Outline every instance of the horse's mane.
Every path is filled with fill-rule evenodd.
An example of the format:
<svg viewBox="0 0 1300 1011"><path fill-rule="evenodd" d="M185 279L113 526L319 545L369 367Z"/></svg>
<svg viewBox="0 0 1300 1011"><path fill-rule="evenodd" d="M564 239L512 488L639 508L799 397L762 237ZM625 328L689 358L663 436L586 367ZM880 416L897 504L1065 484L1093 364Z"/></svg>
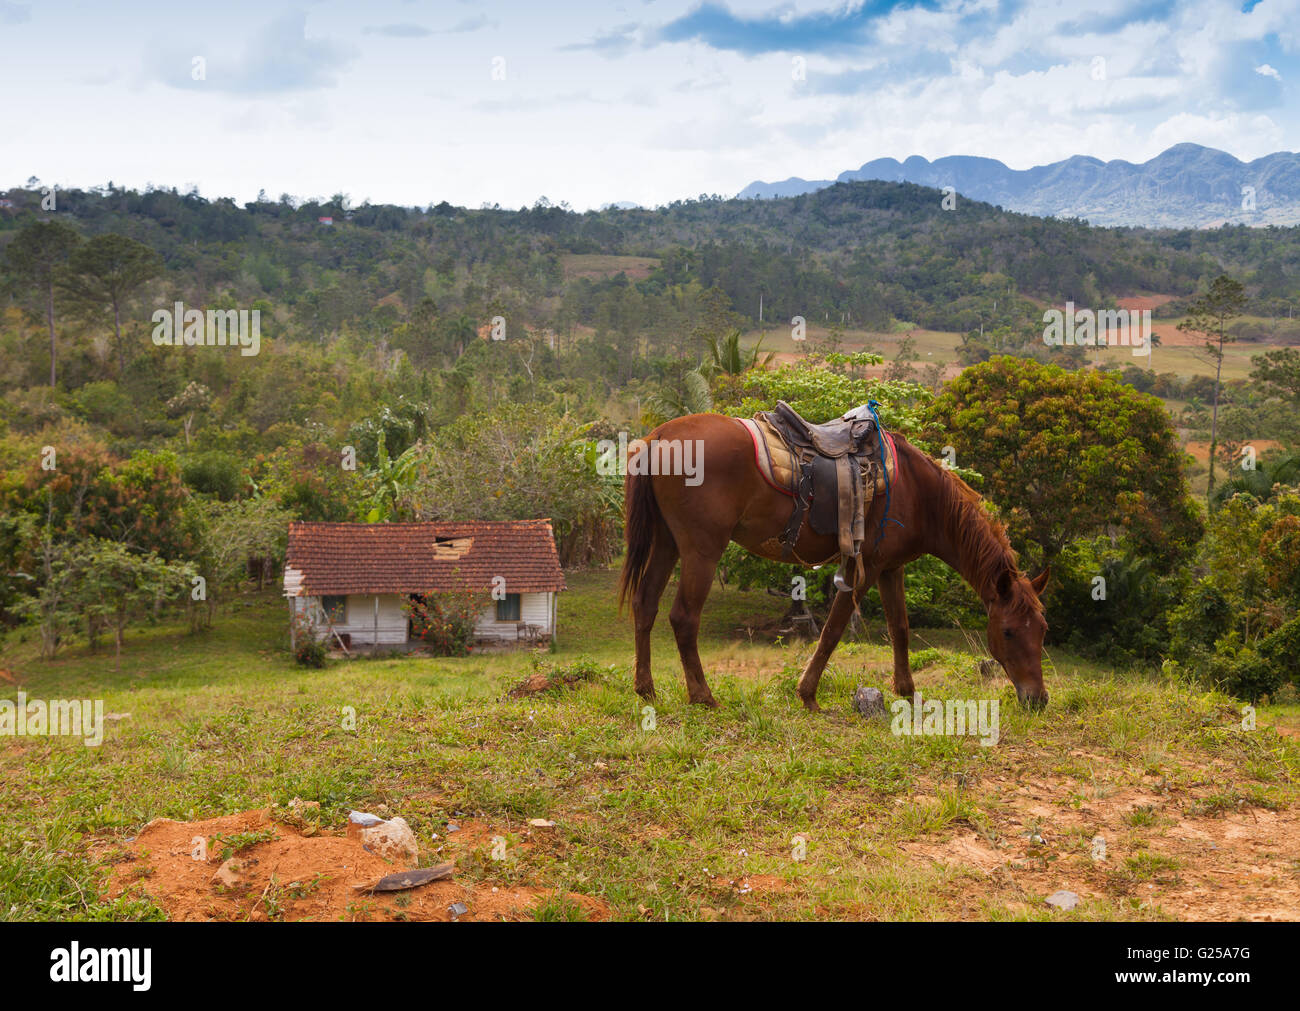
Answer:
<svg viewBox="0 0 1300 1011"><path fill-rule="evenodd" d="M982 496L956 474L941 466L927 454L917 450L916 456L930 465L938 477L940 494L937 505L940 520L959 556L971 569L966 574L983 600L997 597L996 588L1000 576L1006 571L1010 576L1012 613L1043 613L1042 602L1026 585L1026 575L1020 570L1015 552L1010 543L1003 523L987 512ZM896 435L896 441L907 442ZM909 449L917 448L906 442Z"/></svg>

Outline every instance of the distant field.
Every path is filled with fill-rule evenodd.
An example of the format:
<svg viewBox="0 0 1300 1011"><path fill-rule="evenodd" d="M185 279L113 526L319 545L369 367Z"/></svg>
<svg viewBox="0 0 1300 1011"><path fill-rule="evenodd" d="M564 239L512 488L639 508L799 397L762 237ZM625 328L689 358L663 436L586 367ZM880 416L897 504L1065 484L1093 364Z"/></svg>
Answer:
<svg viewBox="0 0 1300 1011"><path fill-rule="evenodd" d="M561 259L565 280L584 278L595 280L613 277L620 273L625 273L630 280L645 280L660 263L659 258L598 254L566 254Z"/></svg>
<svg viewBox="0 0 1300 1011"><path fill-rule="evenodd" d="M955 352L961 341L960 333L901 327L887 333L846 326L842 333L844 351L856 351L868 347L880 352L888 361L894 358L902 341L910 337L915 341L917 369L937 362L944 367L944 380L960 371ZM1177 330L1179 319L1153 321L1152 330L1160 341L1150 358L1151 367L1158 373L1170 372L1183 377L1198 375L1214 376L1213 365L1205 359L1202 339ZM804 354L810 345L826 337L830 331L826 325L809 322L806 329L807 341L801 343L792 340L790 326L768 326L745 333L745 343L751 346L761 338L765 349L778 351L778 360L785 361ZM1252 369L1251 358L1291 344L1242 340L1225 344L1222 375L1225 380L1248 379ZM1129 347L1102 347L1090 353L1096 361L1107 361L1122 366L1131 363L1147 368L1147 355L1135 356ZM1124 297L1118 301L1122 307L1136 310L1156 307L1172 300L1167 294ZM1266 326L1268 321L1255 317L1243 317L1244 322ZM885 365L868 373L881 374Z"/></svg>

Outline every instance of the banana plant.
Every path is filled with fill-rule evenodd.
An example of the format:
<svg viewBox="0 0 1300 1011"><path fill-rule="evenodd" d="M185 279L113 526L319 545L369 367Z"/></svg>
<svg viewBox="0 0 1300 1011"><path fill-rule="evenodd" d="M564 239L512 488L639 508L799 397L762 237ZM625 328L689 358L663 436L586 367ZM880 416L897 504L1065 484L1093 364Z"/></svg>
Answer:
<svg viewBox="0 0 1300 1011"><path fill-rule="evenodd" d="M399 502L410 488L417 473L418 443L409 447L396 458L390 458L386 446L386 437L382 427L378 433L375 465L366 474L374 489L370 498L370 508L366 515L366 521L370 523L384 522L390 519L397 510Z"/></svg>

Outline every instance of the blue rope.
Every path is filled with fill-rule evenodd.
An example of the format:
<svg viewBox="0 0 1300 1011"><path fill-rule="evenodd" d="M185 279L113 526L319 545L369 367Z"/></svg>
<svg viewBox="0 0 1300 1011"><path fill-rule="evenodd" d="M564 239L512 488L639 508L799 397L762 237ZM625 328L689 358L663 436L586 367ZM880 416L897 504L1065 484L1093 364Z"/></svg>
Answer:
<svg viewBox="0 0 1300 1011"><path fill-rule="evenodd" d="M868 408L876 424L877 436L881 462L884 472L886 488L886 501L885 510L881 520L877 537L873 545L873 553L884 538L886 523L891 520L903 528L903 524L895 518L889 516L892 494L892 482L890 476L888 451L883 436L883 427L880 421L878 413L879 403L873 399L868 401Z"/></svg>

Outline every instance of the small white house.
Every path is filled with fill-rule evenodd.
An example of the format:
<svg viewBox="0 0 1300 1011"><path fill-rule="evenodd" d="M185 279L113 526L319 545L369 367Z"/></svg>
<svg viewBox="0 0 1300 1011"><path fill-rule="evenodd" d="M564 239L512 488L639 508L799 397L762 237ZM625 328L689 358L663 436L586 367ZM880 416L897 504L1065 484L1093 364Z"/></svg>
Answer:
<svg viewBox="0 0 1300 1011"><path fill-rule="evenodd" d="M309 619L317 634L335 646L399 647L413 641L407 601L439 592L470 591L490 595L491 603L476 622L476 637L481 640L528 643L555 639L558 595L565 587L549 519L495 522L346 523L300 522L290 523L283 589L294 615Z"/></svg>

